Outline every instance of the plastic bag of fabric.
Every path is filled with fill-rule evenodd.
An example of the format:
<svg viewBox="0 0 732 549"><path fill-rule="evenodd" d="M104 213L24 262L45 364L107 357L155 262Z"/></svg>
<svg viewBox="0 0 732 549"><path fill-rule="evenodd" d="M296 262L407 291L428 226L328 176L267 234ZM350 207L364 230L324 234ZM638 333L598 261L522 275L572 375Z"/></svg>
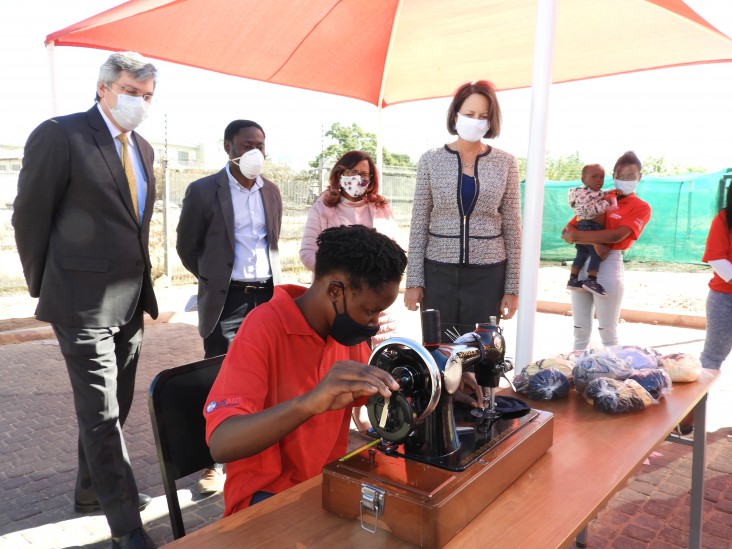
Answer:
<svg viewBox="0 0 732 549"><path fill-rule="evenodd" d="M634 371L624 360L605 350L597 352L587 353L581 357L577 358L575 366L573 370L573 376L575 387L580 393L584 393L588 383L594 379L601 378L607 378L619 380L624 380L630 377Z"/></svg>
<svg viewBox="0 0 732 549"><path fill-rule="evenodd" d="M611 414L619 414L640 411L657 402L639 383L632 379L618 380L600 377L589 382L583 394L584 398L589 402L599 411Z"/></svg>
<svg viewBox="0 0 732 549"><path fill-rule="evenodd" d="M652 397L657 400L669 393L672 389L672 381L670 376L667 371L661 368L649 369L636 370L629 378L636 381L649 392Z"/></svg>
<svg viewBox="0 0 732 549"><path fill-rule="evenodd" d="M661 354L655 350L647 347L643 347L635 345L617 345L606 348L606 350L625 360L632 368L636 370L659 367L659 359Z"/></svg>
<svg viewBox="0 0 732 549"><path fill-rule="evenodd" d="M567 375L563 371L553 368L540 369L534 373L530 373L525 370L515 376L513 380L516 391L533 400L551 400L563 398L568 395L570 388L570 381Z"/></svg>
<svg viewBox="0 0 732 549"><path fill-rule="evenodd" d="M675 353L660 357L659 361L662 368L668 372L671 378L672 382L692 382L697 380L702 370L702 366L698 357L687 353Z"/></svg>
<svg viewBox="0 0 732 549"><path fill-rule="evenodd" d="M561 358L567 360L572 363L573 367L576 364L576 360L586 354L591 354L593 350L576 350L568 353L563 353L558 355L558 358Z"/></svg>
<svg viewBox="0 0 732 549"><path fill-rule="evenodd" d="M542 370L551 369L556 369L563 373L571 383L573 375L574 362L560 356L542 359L541 359L531 363L522 371L532 376Z"/></svg>

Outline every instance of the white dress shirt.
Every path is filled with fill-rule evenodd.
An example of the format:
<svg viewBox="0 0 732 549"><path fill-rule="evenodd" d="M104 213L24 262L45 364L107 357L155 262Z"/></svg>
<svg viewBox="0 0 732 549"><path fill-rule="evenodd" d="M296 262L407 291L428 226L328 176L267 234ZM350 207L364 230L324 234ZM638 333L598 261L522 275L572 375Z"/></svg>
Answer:
<svg viewBox="0 0 732 549"><path fill-rule="evenodd" d="M107 116L99 103L96 104L113 138L116 149L121 160L121 141L117 138L120 134L125 133L128 138L128 150L136 181L137 187L137 198L140 220L142 220L146 204L147 190L147 177L135 141L131 137L132 132L121 132Z"/></svg>
<svg viewBox="0 0 732 549"><path fill-rule="evenodd" d="M265 281L272 276L269 262L267 237L264 207L261 194L263 182L259 175L250 189L243 187L231 174L228 162L226 168L231 193L234 212L235 256L231 279L237 281Z"/></svg>

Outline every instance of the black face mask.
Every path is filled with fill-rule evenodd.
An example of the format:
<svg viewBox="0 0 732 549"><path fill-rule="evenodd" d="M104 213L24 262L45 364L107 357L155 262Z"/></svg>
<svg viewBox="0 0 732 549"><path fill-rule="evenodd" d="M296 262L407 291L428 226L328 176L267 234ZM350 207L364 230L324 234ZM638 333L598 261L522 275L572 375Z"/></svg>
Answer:
<svg viewBox="0 0 732 549"><path fill-rule="evenodd" d="M338 312L335 302L332 303L336 315L330 330L329 334L334 340L343 345L348 346L354 346L368 340L377 334L380 326L371 326L359 324L351 318L346 309L345 288L342 282L338 282L343 292L343 313Z"/></svg>

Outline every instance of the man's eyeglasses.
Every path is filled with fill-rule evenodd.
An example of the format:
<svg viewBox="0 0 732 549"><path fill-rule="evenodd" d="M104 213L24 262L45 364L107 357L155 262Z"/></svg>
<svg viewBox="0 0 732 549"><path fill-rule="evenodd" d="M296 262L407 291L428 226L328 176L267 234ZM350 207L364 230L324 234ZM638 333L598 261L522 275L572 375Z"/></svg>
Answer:
<svg viewBox="0 0 732 549"><path fill-rule="evenodd" d="M342 173L347 176L360 176L362 179L367 180L371 180L371 174L367 172L358 172L354 170L345 168Z"/></svg>
<svg viewBox="0 0 732 549"><path fill-rule="evenodd" d="M142 97L144 101L149 103L152 101L153 95L148 93L144 94L140 93L140 91L135 88L131 87L126 87L121 85L116 82L111 83L121 89L123 94L133 97ZM107 88L114 92L109 86L105 84Z"/></svg>

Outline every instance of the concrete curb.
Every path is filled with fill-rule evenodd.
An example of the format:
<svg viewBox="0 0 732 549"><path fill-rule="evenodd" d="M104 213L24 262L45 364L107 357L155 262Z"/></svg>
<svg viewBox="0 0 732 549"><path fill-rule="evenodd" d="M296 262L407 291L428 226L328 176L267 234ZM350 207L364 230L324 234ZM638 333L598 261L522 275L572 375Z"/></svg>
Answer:
<svg viewBox="0 0 732 549"><path fill-rule="evenodd" d="M702 330L706 330L706 316L693 315L678 311L649 310L644 311L629 309L621 309L621 320L627 322L697 329ZM572 312L571 305L567 303L552 302L544 301L537 301L537 312L571 316Z"/></svg>
<svg viewBox="0 0 732 549"><path fill-rule="evenodd" d="M0 331L0 345L14 344L37 340L56 338L54 332L50 324L38 322L40 325L35 327L4 331ZM153 319L146 313L144 317L144 325L148 326L170 322L175 317L177 313L173 312L163 312L159 314L157 319Z"/></svg>

